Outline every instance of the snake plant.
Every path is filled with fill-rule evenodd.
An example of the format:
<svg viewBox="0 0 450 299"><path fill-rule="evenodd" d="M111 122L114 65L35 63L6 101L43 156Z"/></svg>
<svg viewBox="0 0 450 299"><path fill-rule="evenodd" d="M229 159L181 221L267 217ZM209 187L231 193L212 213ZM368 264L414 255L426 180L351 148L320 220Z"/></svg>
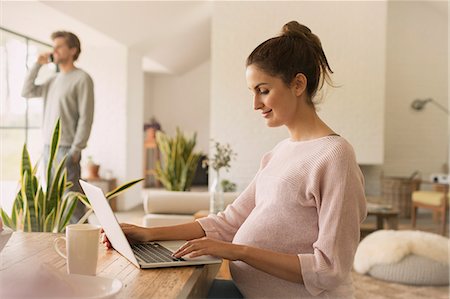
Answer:
<svg viewBox="0 0 450 299"><path fill-rule="evenodd" d="M79 223L85 221L92 211L89 201L85 195L79 192L67 191L73 184L67 180L67 173L65 166L66 157L64 157L56 167L56 171L52 171L59 145L61 130L60 120L58 119L53 131L47 168L45 173L47 185L44 188L36 174L37 168L37 163L33 168L32 166L26 144L23 146L21 166L20 188L14 201L12 211L10 216L0 207L0 213L5 225L13 229L28 232L63 232L68 223L79 199L89 209L81 219ZM128 188L142 180L143 179L137 179L120 186L107 194L108 200L115 197Z"/></svg>
<svg viewBox="0 0 450 299"><path fill-rule="evenodd" d="M196 132L191 139L186 138L182 132L177 127L176 131L176 135L173 139L159 130L156 134L156 140L158 148L162 156L162 161L156 163L155 172L155 176L167 190L176 191L187 191L189 190L196 172L197 166L202 154L201 152L195 152L194 148L196 144Z"/></svg>

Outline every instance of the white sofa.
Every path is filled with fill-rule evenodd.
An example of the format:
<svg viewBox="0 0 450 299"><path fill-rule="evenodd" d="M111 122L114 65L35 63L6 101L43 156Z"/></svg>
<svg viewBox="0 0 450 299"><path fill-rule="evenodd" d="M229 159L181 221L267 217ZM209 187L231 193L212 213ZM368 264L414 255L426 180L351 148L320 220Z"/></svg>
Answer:
<svg viewBox="0 0 450 299"><path fill-rule="evenodd" d="M172 191L151 189L144 192L144 206L145 214L143 220L143 226L148 227L162 226L180 224L191 222L195 220L194 214L200 211L209 210L210 192L202 192L188 191L190 192ZM239 193L235 192L226 192L224 195L224 199L225 207L236 199Z"/></svg>

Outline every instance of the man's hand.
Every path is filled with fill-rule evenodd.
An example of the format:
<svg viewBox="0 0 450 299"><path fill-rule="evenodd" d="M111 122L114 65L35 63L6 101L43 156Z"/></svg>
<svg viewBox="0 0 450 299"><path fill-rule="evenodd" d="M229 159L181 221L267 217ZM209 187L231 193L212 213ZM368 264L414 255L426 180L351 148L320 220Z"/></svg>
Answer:
<svg viewBox="0 0 450 299"><path fill-rule="evenodd" d="M50 52L46 52L48 53L43 53L38 56L37 63L40 63L38 64L43 65L49 63L49 58L52 53Z"/></svg>
<svg viewBox="0 0 450 299"><path fill-rule="evenodd" d="M78 163L81 159L81 152L72 152L70 155L71 160L73 161L70 161L74 164Z"/></svg>

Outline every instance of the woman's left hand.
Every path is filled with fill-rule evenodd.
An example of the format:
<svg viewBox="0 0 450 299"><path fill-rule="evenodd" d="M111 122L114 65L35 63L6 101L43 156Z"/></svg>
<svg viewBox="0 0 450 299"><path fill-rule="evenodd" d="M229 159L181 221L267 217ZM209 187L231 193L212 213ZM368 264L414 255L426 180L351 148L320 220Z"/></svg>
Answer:
<svg viewBox="0 0 450 299"><path fill-rule="evenodd" d="M242 246L233 244L228 242L219 241L205 237L188 241L177 250L173 255L178 258L182 257L186 255L190 258L196 257L204 255L210 255L234 261L239 259L239 253Z"/></svg>
<svg viewBox="0 0 450 299"><path fill-rule="evenodd" d="M303 279L298 254L287 254L250 246L234 244L203 237L204 238L195 239L188 241L177 250L173 255L178 258L185 256L191 258L206 255L210 255L234 261L239 260L255 268L280 278L297 283L303 283Z"/></svg>

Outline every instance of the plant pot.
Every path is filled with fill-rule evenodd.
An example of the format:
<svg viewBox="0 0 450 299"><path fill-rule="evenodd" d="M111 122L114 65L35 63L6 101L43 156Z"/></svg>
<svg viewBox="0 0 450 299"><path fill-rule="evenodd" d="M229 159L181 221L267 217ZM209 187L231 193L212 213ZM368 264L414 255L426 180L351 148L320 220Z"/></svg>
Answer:
<svg viewBox="0 0 450 299"><path fill-rule="evenodd" d="M98 179L99 177L99 171L100 165L96 164L92 163L94 164L89 164L87 168L87 179Z"/></svg>

